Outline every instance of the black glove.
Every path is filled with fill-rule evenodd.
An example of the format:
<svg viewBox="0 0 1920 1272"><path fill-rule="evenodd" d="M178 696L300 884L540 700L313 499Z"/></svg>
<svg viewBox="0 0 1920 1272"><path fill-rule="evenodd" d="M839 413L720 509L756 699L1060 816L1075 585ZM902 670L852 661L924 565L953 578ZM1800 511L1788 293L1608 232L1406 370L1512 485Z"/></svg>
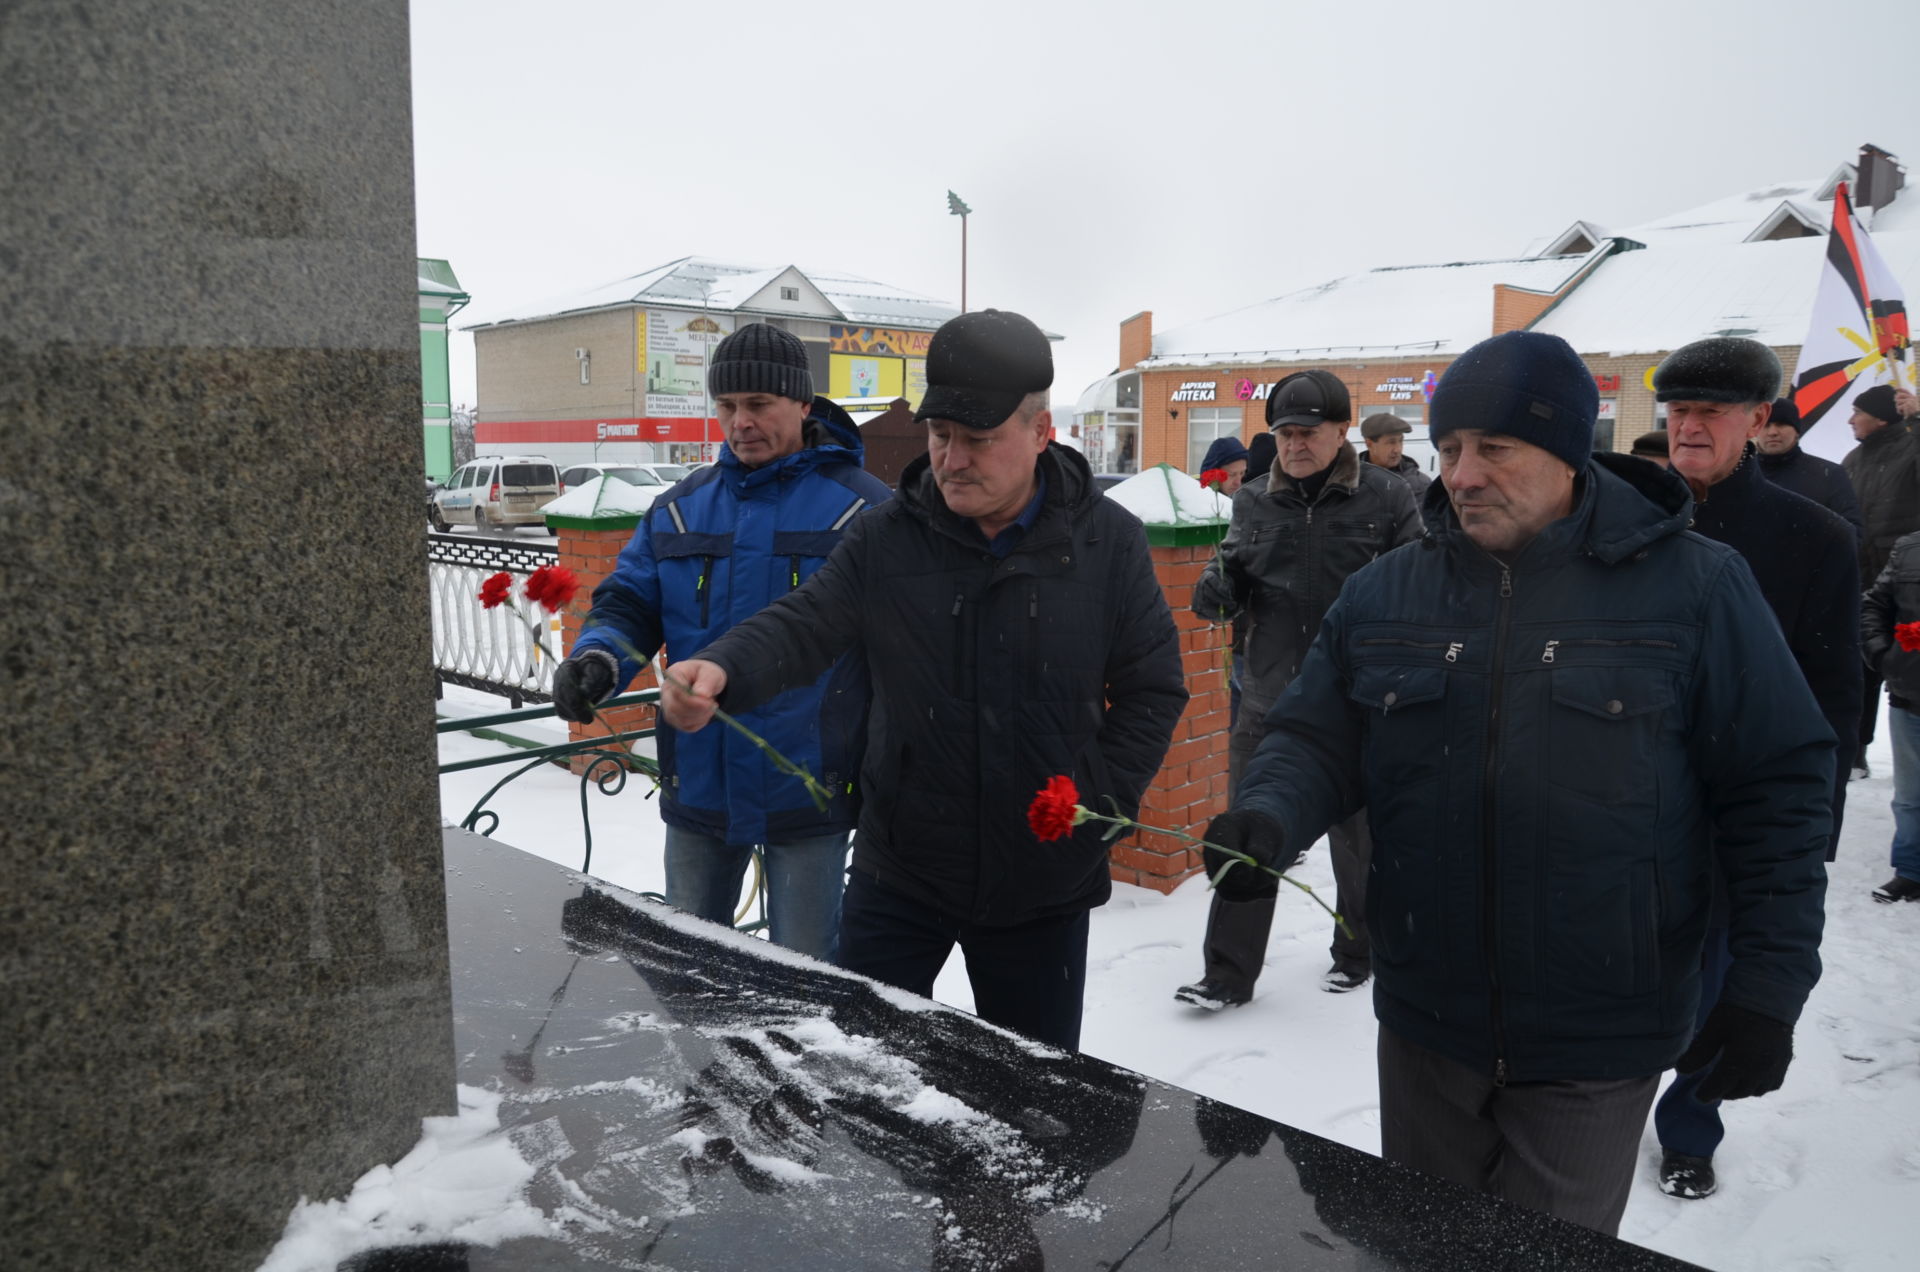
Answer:
<svg viewBox="0 0 1920 1272"><path fill-rule="evenodd" d="M555 669L552 697L558 718L586 724L592 720L592 708L612 692L617 671L617 664L611 655L602 650L586 650L570 656Z"/></svg>
<svg viewBox="0 0 1920 1272"><path fill-rule="evenodd" d="M1759 1096L1780 1088L1792 1058L1792 1025L1733 1004L1721 1003L1714 1006L1688 1048L1675 1062L1676 1072L1689 1075L1712 1063L1714 1069L1693 1094L1703 1102Z"/></svg>
<svg viewBox="0 0 1920 1272"><path fill-rule="evenodd" d="M1221 852L1215 846L1246 854L1262 865L1282 870L1291 863L1292 857L1283 858L1284 832L1276 819L1253 808L1232 809L1216 817L1210 823L1205 837L1209 845L1203 851L1203 862L1210 880L1230 861L1237 862L1214 886L1222 899L1236 902L1268 899L1277 896L1279 880L1265 870L1251 867Z"/></svg>

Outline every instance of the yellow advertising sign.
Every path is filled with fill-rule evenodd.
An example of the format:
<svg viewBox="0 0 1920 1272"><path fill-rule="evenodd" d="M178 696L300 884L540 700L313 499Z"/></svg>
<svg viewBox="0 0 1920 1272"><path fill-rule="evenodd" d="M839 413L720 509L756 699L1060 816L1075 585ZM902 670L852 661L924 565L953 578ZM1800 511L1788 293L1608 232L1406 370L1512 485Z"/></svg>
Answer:
<svg viewBox="0 0 1920 1272"><path fill-rule="evenodd" d="M898 357L864 357L832 352L829 356L829 397L834 399L875 398L884 403L902 395L904 384L904 362Z"/></svg>
<svg viewBox="0 0 1920 1272"><path fill-rule="evenodd" d="M927 393L927 381L926 364L924 359L908 359L905 363L905 386L903 394L911 406L917 408Z"/></svg>
<svg viewBox="0 0 1920 1272"><path fill-rule="evenodd" d="M832 325L829 329L829 347L832 352L919 358L925 358L933 332Z"/></svg>

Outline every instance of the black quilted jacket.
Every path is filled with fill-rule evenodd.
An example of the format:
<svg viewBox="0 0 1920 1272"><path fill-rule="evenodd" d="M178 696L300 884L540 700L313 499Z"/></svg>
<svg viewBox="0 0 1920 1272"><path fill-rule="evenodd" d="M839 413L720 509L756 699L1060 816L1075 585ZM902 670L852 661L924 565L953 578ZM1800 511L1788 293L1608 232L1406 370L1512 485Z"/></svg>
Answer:
<svg viewBox="0 0 1920 1272"><path fill-rule="evenodd" d="M1110 894L1106 847L1097 824L1082 825L1068 839L1041 844L1025 822L1032 796L1054 775L1072 775L1086 805L1105 812L1107 798L1131 816L1159 769L1187 699L1176 627L1157 581L1140 521L1097 492L1081 455L1053 444L1039 457L1048 490L1040 517L1010 556L998 560L975 524L946 510L923 455L904 470L896 499L854 521L824 566L799 590L738 625L696 656L721 664L729 678L719 705L737 712L812 679L856 643L864 648L873 685L854 865L924 904L971 922L1005 926L1100 905Z"/></svg>

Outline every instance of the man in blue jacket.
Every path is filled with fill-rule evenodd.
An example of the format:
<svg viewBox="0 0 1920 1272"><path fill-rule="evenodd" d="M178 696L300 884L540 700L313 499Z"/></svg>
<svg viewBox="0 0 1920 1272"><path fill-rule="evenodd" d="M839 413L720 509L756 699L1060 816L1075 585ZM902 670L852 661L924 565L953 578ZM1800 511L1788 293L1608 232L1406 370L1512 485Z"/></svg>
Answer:
<svg viewBox="0 0 1920 1272"><path fill-rule="evenodd" d="M1746 564L1734 550L1686 531L1693 502L1681 478L1629 457L1590 453L1598 403L1591 373L1564 340L1514 331L1472 347L1445 372L1431 405L1441 471L1421 510L1430 533L1350 577L1299 674L1277 703L1231 810L1213 821L1208 840L1280 864L1366 803L1375 842L1366 916L1373 944L1383 1156L1605 1232L1616 1232L1631 1186L1643 1126L1662 1070L1715 1067L1701 1098L1744 1098L1777 1089L1790 1062L1792 1027L1818 975L1835 741ZM1729 966L1718 1002L1695 1034L1701 955L1715 873L1729 892ZM1221 879L1222 891L1247 898L1273 888L1272 876L1240 866Z"/></svg>
<svg viewBox="0 0 1920 1272"><path fill-rule="evenodd" d="M715 464L699 470L656 499L609 577L596 589L585 632L555 674L554 702L561 718L586 722L594 705L628 683L662 646L683 658L798 587L819 568L859 512L890 497L887 486L863 471L860 435L845 411L814 394L806 348L796 336L766 324L749 324L722 340L711 357L707 384L728 437ZM741 715L744 724L825 785L832 797L822 811L799 779L776 771L752 743L730 728L683 735L662 721L658 733L667 901L714 922L732 923L753 847L763 847L772 940L829 962L835 958L849 832L859 817L853 786L863 754L869 690L864 662L856 655L841 659L805 684Z"/></svg>

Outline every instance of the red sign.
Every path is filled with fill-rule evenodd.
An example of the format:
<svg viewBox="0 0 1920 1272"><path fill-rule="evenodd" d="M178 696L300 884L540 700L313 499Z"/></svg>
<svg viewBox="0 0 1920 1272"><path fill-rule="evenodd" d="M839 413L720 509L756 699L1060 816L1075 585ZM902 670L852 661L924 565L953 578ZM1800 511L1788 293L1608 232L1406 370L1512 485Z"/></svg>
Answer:
<svg viewBox="0 0 1920 1272"><path fill-rule="evenodd" d="M477 422L475 426L476 443L536 446L549 443L684 442L712 442L724 439L724 431L717 420L704 421L699 418L664 417L593 420L500 421Z"/></svg>
<svg viewBox="0 0 1920 1272"><path fill-rule="evenodd" d="M1621 377L1617 374L1610 375L1597 375L1593 377L1598 392L1605 394L1612 393L1618 393L1620 389Z"/></svg>

